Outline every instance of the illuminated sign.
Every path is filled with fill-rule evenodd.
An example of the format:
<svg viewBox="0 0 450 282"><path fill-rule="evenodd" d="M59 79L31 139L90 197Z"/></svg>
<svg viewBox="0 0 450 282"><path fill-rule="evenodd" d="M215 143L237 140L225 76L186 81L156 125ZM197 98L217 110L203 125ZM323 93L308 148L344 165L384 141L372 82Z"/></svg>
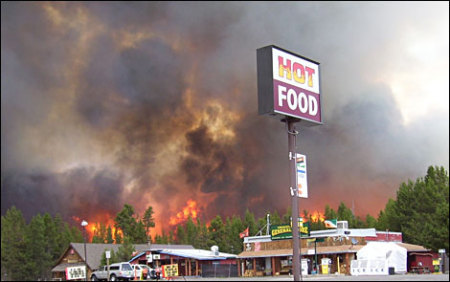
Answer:
<svg viewBox="0 0 450 282"><path fill-rule="evenodd" d="M304 125L310 126L315 125L322 124L322 118L320 88L320 74L319 63L272 45L257 49L258 92L258 102L259 114L267 114L277 116L287 116L302 120Z"/></svg>

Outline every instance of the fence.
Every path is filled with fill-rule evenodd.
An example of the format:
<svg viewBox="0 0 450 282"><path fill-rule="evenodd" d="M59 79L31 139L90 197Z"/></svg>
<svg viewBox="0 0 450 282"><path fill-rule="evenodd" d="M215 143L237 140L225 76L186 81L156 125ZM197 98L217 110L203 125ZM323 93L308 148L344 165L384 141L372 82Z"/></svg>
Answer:
<svg viewBox="0 0 450 282"><path fill-rule="evenodd" d="M204 264L206 265L202 265L202 269L201 274L202 277L238 277L238 274L237 265L233 264L212 264L208 265Z"/></svg>

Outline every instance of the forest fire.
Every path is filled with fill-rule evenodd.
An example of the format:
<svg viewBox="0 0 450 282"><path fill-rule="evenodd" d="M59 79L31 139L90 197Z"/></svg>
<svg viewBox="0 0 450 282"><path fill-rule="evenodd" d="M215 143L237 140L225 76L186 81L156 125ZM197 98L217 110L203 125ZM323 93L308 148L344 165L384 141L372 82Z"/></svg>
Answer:
<svg viewBox="0 0 450 282"><path fill-rule="evenodd" d="M326 218L325 217L321 212L317 211L316 211L312 213L311 213L309 217L310 218L312 222L324 222ZM305 220L308 221L308 218Z"/></svg>
<svg viewBox="0 0 450 282"><path fill-rule="evenodd" d="M19 3L7 5L3 42L2 67L7 74L2 115L2 144L2 214L11 206L21 209L27 218L47 212L60 215L82 231L81 221L86 220L90 224L85 228L91 239L102 232L102 226L110 227L113 234L123 232L114 228L114 217L126 203L132 204L140 218L148 206L154 207L154 227L149 228L152 237L172 229L189 218L200 219L207 224L216 216L243 216L247 208L258 217L264 215L266 210L284 212L290 201L288 192L278 192L288 184L286 133L280 121L260 117L257 113L256 92L257 66L254 56L259 40L242 43L241 38L253 39L253 30L240 29L237 36L225 28L230 18L237 22L248 20L233 8L208 6L211 12L198 12L195 7L142 2L131 5L118 3L105 10L96 4L73 2L44 2L31 4ZM299 145L309 159L308 180L312 188L309 200L302 202L302 208L313 211L327 204L337 206L342 198L330 194L331 189L338 195L351 195L357 203L365 203L355 208L359 215L378 212L388 198L395 195L395 189L401 181L420 172L423 160L420 156L432 156L441 163L442 150L430 149L411 156L410 149L423 143L414 130L404 127L398 117L391 122L388 118L402 116L391 99L389 87L378 89L377 83L364 87L362 82L351 85L351 91L342 83L338 83L342 97L337 94L324 113L331 122L316 129L306 129ZM23 20L32 15L34 24L27 27L26 32L16 32L15 27L23 26ZM305 220L322 222L324 214L313 212ZM370 101L358 92L375 93ZM406 156L412 158L407 166L399 165ZM394 148L395 157L380 148ZM347 153L343 164L341 151ZM368 165L353 167L354 162ZM353 176L347 178L350 167ZM29 42L40 43L39 48ZM380 123L380 116L387 119Z"/></svg>
<svg viewBox="0 0 450 282"><path fill-rule="evenodd" d="M123 232L120 228L116 228L114 220L108 214L100 215L94 216L95 220L90 221L86 219L88 223L86 229L88 240L92 242L94 236L107 239L109 235L109 227L111 230L110 235L112 240L116 241L116 234L123 238ZM76 216L72 216L73 220L78 223L81 224L82 219Z"/></svg>
<svg viewBox="0 0 450 282"><path fill-rule="evenodd" d="M193 220L197 218L199 211L197 206L197 202L193 200L188 200L186 205L183 209L183 210L179 212L174 216L170 217L169 223L172 227L173 226L186 221L190 216Z"/></svg>

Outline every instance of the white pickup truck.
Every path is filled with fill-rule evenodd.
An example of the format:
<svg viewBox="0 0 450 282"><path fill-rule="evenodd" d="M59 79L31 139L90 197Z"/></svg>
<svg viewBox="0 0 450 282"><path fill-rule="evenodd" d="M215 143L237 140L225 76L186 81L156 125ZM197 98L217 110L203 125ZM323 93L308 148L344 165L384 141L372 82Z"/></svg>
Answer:
<svg viewBox="0 0 450 282"><path fill-rule="evenodd" d="M126 280L131 280L134 278L133 271L131 264L127 262L122 262L120 263L115 263L110 265L109 270L110 278L109 276L109 281ZM93 272L91 276L91 281L99 281L103 280L108 281L107 273L108 271L107 266L105 266L98 269L99 270Z"/></svg>

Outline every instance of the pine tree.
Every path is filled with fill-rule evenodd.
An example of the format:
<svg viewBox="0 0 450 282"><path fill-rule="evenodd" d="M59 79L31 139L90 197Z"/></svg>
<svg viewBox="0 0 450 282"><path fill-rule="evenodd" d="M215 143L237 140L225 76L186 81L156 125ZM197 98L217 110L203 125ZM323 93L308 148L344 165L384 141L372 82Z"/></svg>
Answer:
<svg viewBox="0 0 450 282"><path fill-rule="evenodd" d="M380 212L378 220L378 227L384 227L390 230L403 232L403 241L410 243L422 245L435 251L444 247L447 251L449 247L449 181L448 172L442 167L434 167L430 166L427 171L427 175L423 178L418 178L414 183L410 180L406 183L402 183L398 191L396 200L389 199L384 211Z"/></svg>
<svg viewBox="0 0 450 282"><path fill-rule="evenodd" d="M224 224L220 215L217 215L211 222L209 228L208 226L209 236L209 246L216 245L219 247L219 250L223 250L226 249L226 244L227 244L225 236L225 228Z"/></svg>
<svg viewBox="0 0 450 282"><path fill-rule="evenodd" d="M150 205L146 210L143 217L143 222L146 229L146 232L149 237L148 236L148 241L150 241L150 228L155 227L155 224L153 216L154 212L152 207Z"/></svg>
<svg viewBox="0 0 450 282"><path fill-rule="evenodd" d="M109 265L110 265L114 263L120 262L118 258L116 252L115 254L114 250L110 250L110 254ZM107 265L106 252L108 250L105 250L102 254L101 262L100 263L100 267Z"/></svg>
<svg viewBox="0 0 450 282"><path fill-rule="evenodd" d="M176 231L176 238L175 242L178 244L186 244L187 242L186 232L183 225L178 225Z"/></svg>
<svg viewBox="0 0 450 282"><path fill-rule="evenodd" d="M127 204L125 204L123 208L116 216L115 221L115 223L116 231L119 227L122 231L124 236L131 237L128 239L132 239L134 231L135 231L136 219L132 216L134 216L134 209L131 205Z"/></svg>
<svg viewBox="0 0 450 282"><path fill-rule="evenodd" d="M367 214L365 220L365 227L370 228L376 228L377 224L377 221L374 217L369 214Z"/></svg>
<svg viewBox="0 0 450 282"><path fill-rule="evenodd" d="M47 277L46 273L50 267L52 262L50 253L47 251L49 238L45 236L45 225L44 220L42 216L38 214L39 215L34 216L26 228L25 236L26 252L27 261L23 266L23 270L29 278L27 279L36 280L41 280Z"/></svg>
<svg viewBox="0 0 450 282"><path fill-rule="evenodd" d="M134 247L131 242L130 238L129 238L126 236L124 236L122 245L118 248L117 255L116 253L118 261L128 261L132 258L132 254L135 250L136 251Z"/></svg>
<svg viewBox="0 0 450 282"><path fill-rule="evenodd" d="M349 228L353 228L354 220L354 216L351 210L346 206L344 202L340 202L340 204L337 211L338 219L340 221L347 221L348 223Z"/></svg>
<svg viewBox="0 0 450 282"><path fill-rule="evenodd" d="M194 246L195 247L199 246L198 245L198 235L197 228L192 220L193 219L189 216L186 222L186 232L185 237L186 235L186 243Z"/></svg>
<svg viewBox="0 0 450 282"><path fill-rule="evenodd" d="M108 225L107 230L106 238L106 242L107 244L111 244L115 242L114 241L112 233L112 229L110 225Z"/></svg>
<svg viewBox="0 0 450 282"><path fill-rule="evenodd" d="M13 206L1 218L1 266L2 280L26 280L29 278L23 270L23 264L28 260L27 256L25 236L26 230L26 224L22 212Z"/></svg>
<svg viewBox="0 0 450 282"><path fill-rule="evenodd" d="M254 214L252 213L247 209L245 213L244 220L244 226L246 226L245 228L249 227L249 234L250 236L254 236L259 230L257 226Z"/></svg>
<svg viewBox="0 0 450 282"><path fill-rule="evenodd" d="M325 210L324 215L327 220L333 220L338 218L338 216L335 210L331 208L330 207L328 204L325 206Z"/></svg>

